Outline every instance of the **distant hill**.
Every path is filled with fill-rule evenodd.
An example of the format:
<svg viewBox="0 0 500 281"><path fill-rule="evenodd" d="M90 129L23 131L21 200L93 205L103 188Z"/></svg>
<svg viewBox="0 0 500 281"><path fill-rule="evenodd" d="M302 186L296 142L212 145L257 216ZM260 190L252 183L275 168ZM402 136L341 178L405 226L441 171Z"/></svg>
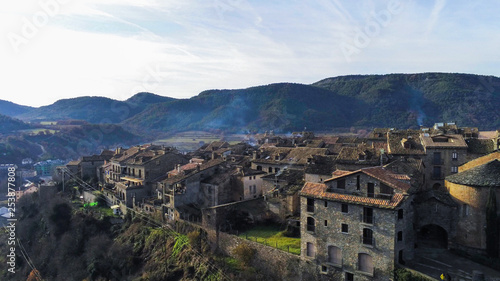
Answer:
<svg viewBox="0 0 500 281"><path fill-rule="evenodd" d="M139 93L125 101L120 101L102 97L90 97L90 96L59 100L53 104L32 109L22 114L15 116L24 120L50 120L48 121L56 120L71 119L84 120L90 123L118 123L127 119L144 110L148 105L160 102L167 102L175 99L160 96L148 93Z"/></svg>
<svg viewBox="0 0 500 281"><path fill-rule="evenodd" d="M12 116L25 120L48 120L73 119L84 120L91 123L120 123L134 132L202 130L213 129L242 132L250 130L287 132L306 129L311 130L328 130L340 127L380 127L417 128L421 125L430 126L437 122L448 122L455 121L460 126L471 126L486 130L500 129L500 77L465 74L437 73L421 73L416 74L360 75L343 76L324 79L310 85L283 83L232 90L209 90L189 99L176 99L160 96L150 93L138 93L124 102L101 97L83 97L61 100L51 105L38 108L21 108L22 113Z"/></svg>
<svg viewBox="0 0 500 281"><path fill-rule="evenodd" d="M417 128L421 125L430 126L437 122L457 122L459 126L473 126L485 130L500 128L500 78L495 77L464 74L430 73L416 74L363 75L337 77L325 79L310 85L281 83L238 90L210 90L188 100L179 100L164 104L157 104L148 108L143 112L127 120L126 124L137 129L168 130L199 130L216 128L234 131L259 130L274 130L284 132L304 129L313 130L327 130L339 127L382 127Z"/></svg>
<svg viewBox="0 0 500 281"><path fill-rule="evenodd" d="M11 117L25 113L33 109L32 107L19 105L11 102L10 101L0 100L0 114L6 115Z"/></svg>
<svg viewBox="0 0 500 281"><path fill-rule="evenodd" d="M313 84L314 86L329 90L343 96L354 98L362 106L358 107L359 117L353 124L364 126L395 127L406 128L417 124L429 126L437 122L455 121L460 126L473 126L482 129L495 129L500 128L500 78L492 76L486 76L466 74L436 73L422 73L417 74L364 75L346 76L325 79Z"/></svg>
<svg viewBox="0 0 500 281"><path fill-rule="evenodd" d="M127 103L136 105L140 105L144 106L145 105L159 103L173 101L177 99L162 96L151 93L146 92L142 92L136 94L130 98L126 100Z"/></svg>
<svg viewBox="0 0 500 281"><path fill-rule="evenodd" d="M218 129L233 131L258 130L273 130L284 131L298 129L321 130L332 127L340 127L349 122L355 112L345 105L352 103L354 99L312 86L299 84L282 83L237 90L213 90L205 91L194 98L153 105L149 107L144 111L127 120L126 124L136 129L163 130L195 130Z"/></svg>
<svg viewBox="0 0 500 281"><path fill-rule="evenodd" d="M19 130L27 129L31 126L19 120L3 115L0 114L0 134L10 133L11 132Z"/></svg>

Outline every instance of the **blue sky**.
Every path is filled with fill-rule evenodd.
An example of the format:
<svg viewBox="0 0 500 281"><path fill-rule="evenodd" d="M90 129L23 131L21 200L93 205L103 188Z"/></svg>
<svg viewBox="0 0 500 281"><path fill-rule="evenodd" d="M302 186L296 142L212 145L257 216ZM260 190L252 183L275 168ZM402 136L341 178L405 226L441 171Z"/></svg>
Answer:
<svg viewBox="0 0 500 281"><path fill-rule="evenodd" d="M80 96L103 96L123 100L140 91L149 91L160 95L186 99L208 89L241 88L279 82L313 83L324 78L341 75L431 72L449 72L470 73L500 76L500 22L497 18L500 11L500 1L453 1L447 0L425 1L407 0L353 1L331 0L306 1L188 0L181 1L81 0L26 0L5 2L0 12L0 75L2 84L0 98L25 105L38 106L50 104L59 99Z"/></svg>

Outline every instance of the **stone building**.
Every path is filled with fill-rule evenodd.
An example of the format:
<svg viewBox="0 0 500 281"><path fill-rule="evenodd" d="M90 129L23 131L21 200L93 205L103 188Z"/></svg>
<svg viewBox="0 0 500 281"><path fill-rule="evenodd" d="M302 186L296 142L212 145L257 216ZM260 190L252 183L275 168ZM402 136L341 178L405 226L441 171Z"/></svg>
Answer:
<svg viewBox="0 0 500 281"><path fill-rule="evenodd" d="M381 167L373 167L351 172L346 172L327 180L323 183L306 183L301 192L301 258L318 263L319 271L331 280L391 280L395 263L402 263L413 258L414 237L412 228L413 216L411 201L409 177L395 174Z"/></svg>
<svg viewBox="0 0 500 281"><path fill-rule="evenodd" d="M298 216L300 211L300 203L299 192L304 184L304 172L300 170L287 169L275 174L269 174L262 177L263 183L263 190L266 204L268 209L282 220L284 220L290 217Z"/></svg>
<svg viewBox="0 0 500 281"><path fill-rule="evenodd" d="M162 200L162 211L163 217L167 220L175 220L179 218L183 219L192 220L201 219L201 209L210 206L212 202L217 201L213 198L215 190L209 190L212 184L201 184L219 172L221 166L225 161L221 159L214 159L206 162L200 165L194 170L188 173L183 173L158 181L155 188L158 198Z"/></svg>
<svg viewBox="0 0 500 281"><path fill-rule="evenodd" d="M451 196L458 206L456 229L456 235L451 238L451 246L474 253L484 254L486 250L486 206L490 187L495 191L497 202L500 202L500 160L499 153L495 153L481 158L476 159L473 163L465 164L466 168L456 174L447 177L445 183L447 189ZM492 157L496 157L496 159L490 160ZM496 213L500 215L498 208ZM489 159L489 163L484 161Z"/></svg>
<svg viewBox="0 0 500 281"><path fill-rule="evenodd" d="M324 148L320 148L298 147L294 148L284 147L271 147L264 149L260 149L260 152L255 151L251 163L251 169L258 170L268 173L276 173L285 168L292 169L305 169L308 161L313 155L328 155L329 153L328 149Z"/></svg>
<svg viewBox="0 0 500 281"><path fill-rule="evenodd" d="M446 176L457 173L459 166L467 162L467 144L462 135L455 134L445 135L446 134L432 135L421 133L420 138L426 153L423 159L425 166L425 189L443 189L444 185L444 180Z"/></svg>

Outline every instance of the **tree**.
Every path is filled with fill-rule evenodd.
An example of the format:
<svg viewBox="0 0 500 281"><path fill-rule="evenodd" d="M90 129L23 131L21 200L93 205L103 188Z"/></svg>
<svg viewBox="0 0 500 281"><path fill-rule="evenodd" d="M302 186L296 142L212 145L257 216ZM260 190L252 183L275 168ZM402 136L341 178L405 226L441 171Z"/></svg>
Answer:
<svg viewBox="0 0 500 281"><path fill-rule="evenodd" d="M494 189L490 187L489 192L488 199L486 207L486 248L488 256L493 257L498 257L499 253L499 229L497 212L497 208L496 195Z"/></svg>

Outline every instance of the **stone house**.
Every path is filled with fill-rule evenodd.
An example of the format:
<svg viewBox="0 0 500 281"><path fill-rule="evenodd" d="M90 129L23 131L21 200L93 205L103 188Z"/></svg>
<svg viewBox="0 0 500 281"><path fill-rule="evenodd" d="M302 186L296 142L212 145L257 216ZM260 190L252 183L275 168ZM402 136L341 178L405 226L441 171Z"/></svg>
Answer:
<svg viewBox="0 0 500 281"><path fill-rule="evenodd" d="M413 259L414 252L413 247L415 238L412 227L413 219L411 187L407 177L395 174L388 170L381 167L373 167L351 172L345 172L322 183L305 183L301 193L301 258L317 263L320 272L332 280L391 280L395 265Z"/></svg>
<svg viewBox="0 0 500 281"><path fill-rule="evenodd" d="M263 185L263 192L268 209L282 220L295 216L298 216L300 211L300 203L299 192L304 184L304 172L299 170L286 169L276 174L269 174L262 177Z"/></svg>
<svg viewBox="0 0 500 281"><path fill-rule="evenodd" d="M260 170L255 170L245 167L237 167L232 175L234 180L234 187L240 195L239 201L243 200L254 199L258 197L261 197L263 193L262 188L262 178L266 173Z"/></svg>
<svg viewBox="0 0 500 281"><path fill-rule="evenodd" d="M201 209L208 206L214 201L213 194L215 191L210 192L211 185L202 184L202 182L208 179L218 172L224 162L222 159L214 159L197 166L198 168L186 174L182 173L177 175L160 180L156 184L155 188L158 198L162 200L162 212L163 216L166 220L187 219L201 219Z"/></svg>
<svg viewBox="0 0 500 281"><path fill-rule="evenodd" d="M456 134L444 135L446 134L430 135L426 133L423 133L419 136L426 153L424 157L422 158L425 164L425 189L440 189L444 190L444 180L446 176L454 174L458 172L458 167L467 162L467 149L468 147L462 135Z"/></svg>
<svg viewBox="0 0 500 281"><path fill-rule="evenodd" d="M314 155L308 159L307 164L305 168L305 182L311 182L320 183L332 177L332 174L336 169L335 163L336 157L335 155L319 156L321 155Z"/></svg>
<svg viewBox="0 0 500 281"><path fill-rule="evenodd" d="M385 155L385 151L363 144L355 146L344 146L339 153L336 159L335 164L335 168L339 170L344 170L353 171L368 167L377 166L387 163L387 156Z"/></svg>
<svg viewBox="0 0 500 281"><path fill-rule="evenodd" d="M328 149L324 148L320 148L298 147L294 148L286 147L268 147L270 148L262 149L258 152L254 152L251 162L251 168L255 170L263 171L267 173L276 173L285 168L292 169L305 169L308 161L313 155L328 155L329 153Z"/></svg>
<svg viewBox="0 0 500 281"><path fill-rule="evenodd" d="M486 248L486 206L490 187L495 191L497 202L500 202L500 153L495 153L479 158L466 165L459 173L446 177L445 185L449 193L458 206L457 214L456 233L451 239L451 247L461 249L473 253L485 254ZM497 207L497 215L500 216L500 212ZM491 160L494 156L496 158Z"/></svg>
<svg viewBox="0 0 500 281"><path fill-rule="evenodd" d="M180 154L172 148L168 148L157 146L142 146L127 150L123 154L117 158L111 159L111 168L114 178L114 191L118 199L124 202L127 207L133 207L135 203L139 203L143 199L152 196L152 188L157 179L163 176L178 163L183 163L187 162L184 156Z"/></svg>

